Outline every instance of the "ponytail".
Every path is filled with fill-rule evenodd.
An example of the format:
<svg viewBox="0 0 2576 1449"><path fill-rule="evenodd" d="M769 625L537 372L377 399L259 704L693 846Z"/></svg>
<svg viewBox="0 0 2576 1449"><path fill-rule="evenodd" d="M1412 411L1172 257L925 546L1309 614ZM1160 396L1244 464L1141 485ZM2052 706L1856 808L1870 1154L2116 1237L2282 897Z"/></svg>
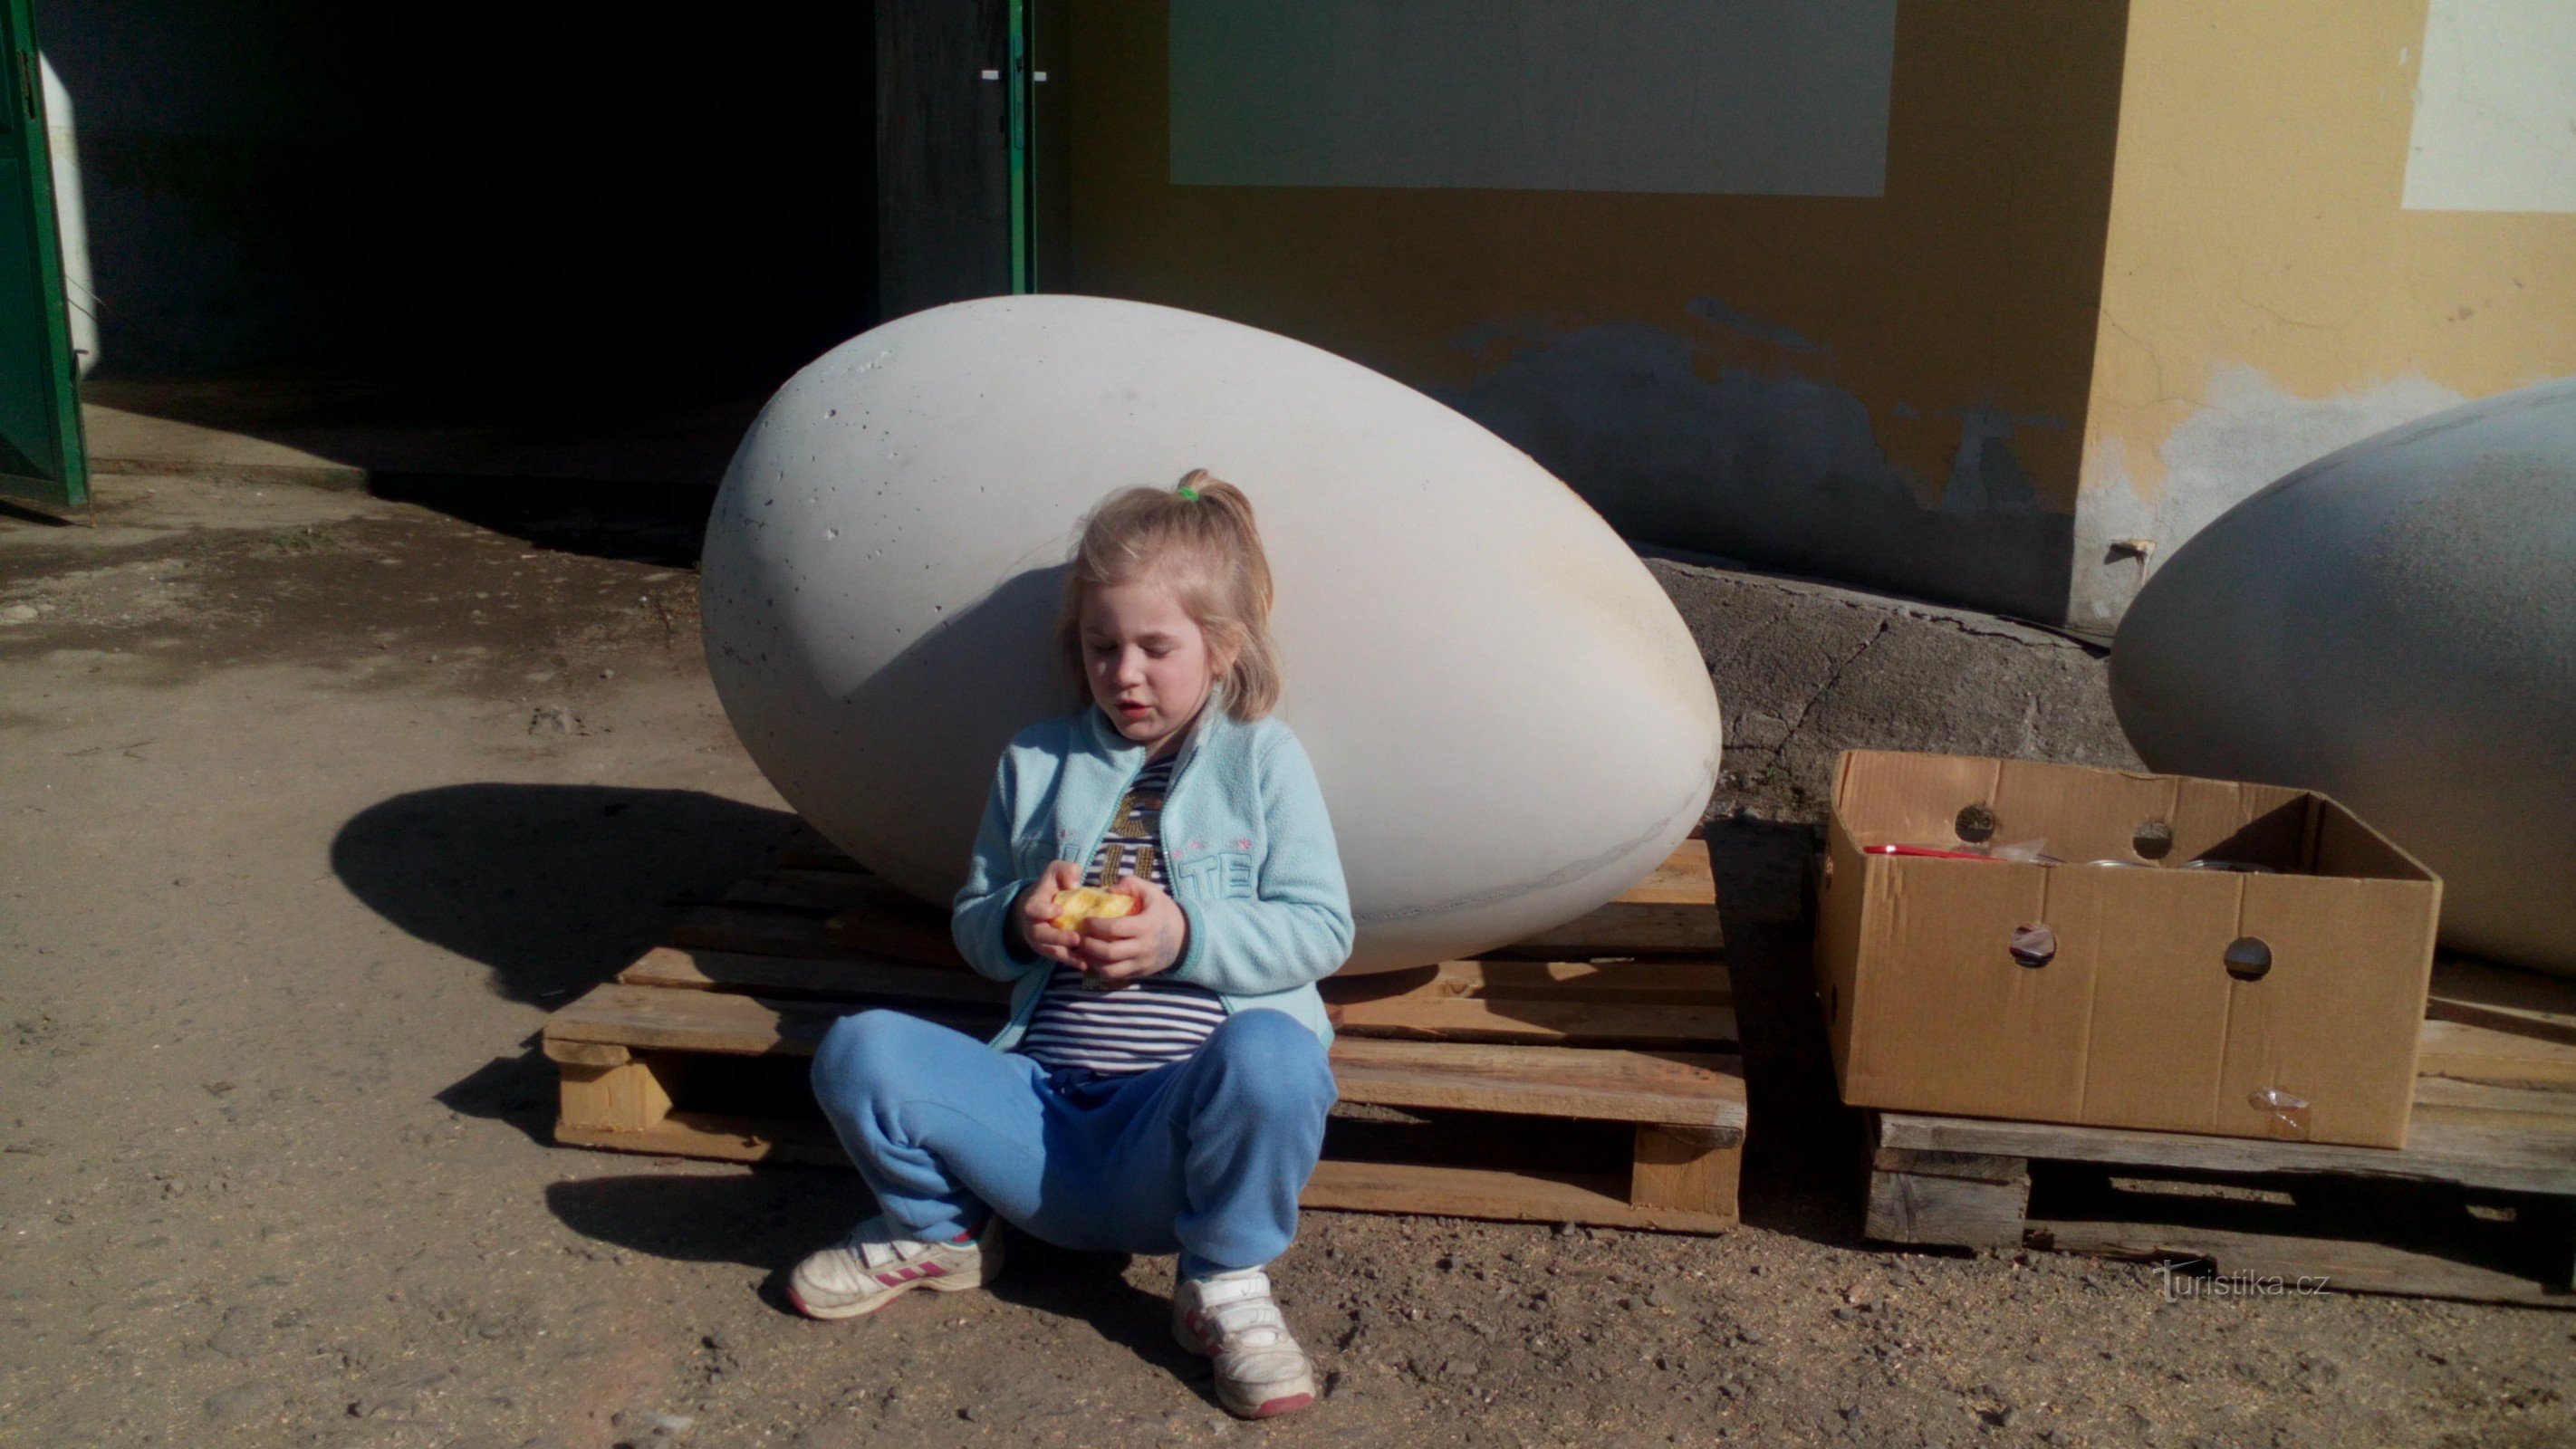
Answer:
<svg viewBox="0 0 2576 1449"><path fill-rule="evenodd" d="M1251 503L1237 487L1195 468L1172 490L1134 487L1110 495L1087 518L1070 562L1057 628L1058 646L1078 699L1088 700L1080 627L1082 610L1093 589L1154 574L1171 581L1184 608L1205 633L1211 654L1231 651L1235 657L1222 678L1224 708L1236 719L1247 722L1265 717L1276 705L1281 689L1280 659L1268 626L1275 590Z"/></svg>

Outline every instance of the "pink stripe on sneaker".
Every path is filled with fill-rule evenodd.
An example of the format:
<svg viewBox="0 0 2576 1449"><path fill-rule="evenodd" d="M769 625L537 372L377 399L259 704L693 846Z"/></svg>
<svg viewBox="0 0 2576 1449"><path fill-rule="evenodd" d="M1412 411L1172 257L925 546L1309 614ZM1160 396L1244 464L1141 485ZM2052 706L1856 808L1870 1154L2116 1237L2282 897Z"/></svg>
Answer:
<svg viewBox="0 0 2576 1449"><path fill-rule="evenodd" d="M935 1263L923 1265L918 1271L920 1276L924 1278L938 1278L946 1275L946 1269Z"/></svg>

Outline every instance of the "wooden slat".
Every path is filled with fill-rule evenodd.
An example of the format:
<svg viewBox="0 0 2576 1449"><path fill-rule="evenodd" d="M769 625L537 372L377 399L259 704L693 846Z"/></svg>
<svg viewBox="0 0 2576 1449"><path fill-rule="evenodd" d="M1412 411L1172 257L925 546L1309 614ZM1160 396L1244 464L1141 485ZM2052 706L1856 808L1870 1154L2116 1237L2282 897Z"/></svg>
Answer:
<svg viewBox="0 0 2576 1449"><path fill-rule="evenodd" d="M1563 1001L1651 1001L1709 1005L1732 1005L1731 981L1722 960L1710 959L1614 961L1555 961L1504 959L1475 959L1445 962L1428 968L1324 979L1318 986L1329 1001L1458 998L1535 998Z"/></svg>
<svg viewBox="0 0 2576 1449"><path fill-rule="evenodd" d="M824 1123L787 1119L753 1118L682 1110L668 1112L659 1124L645 1131L617 1131L559 1121L555 1135L559 1143L580 1147L734 1162L780 1162L832 1167L848 1167L848 1160Z"/></svg>
<svg viewBox="0 0 2576 1449"><path fill-rule="evenodd" d="M2448 1114L2444 1120L2470 1123L2491 1132L2514 1128L2539 1137L2576 1137L2576 1093L2553 1087L2534 1087L2419 1076L2414 1097L2417 1113L2433 1108Z"/></svg>
<svg viewBox="0 0 2576 1449"><path fill-rule="evenodd" d="M1708 906L1613 902L1573 921L1525 937L1494 954L1582 959L1605 956L1664 954L1713 954L1722 950L1724 941L1719 912Z"/></svg>
<svg viewBox="0 0 2576 1449"><path fill-rule="evenodd" d="M2026 1188L2029 1182L2028 1160L2016 1157L1912 1150L1880 1146L1873 1155L1872 1168L1877 1171L1995 1183L2017 1184Z"/></svg>
<svg viewBox="0 0 2576 1449"><path fill-rule="evenodd" d="M840 958L814 958L656 947L618 974L617 980L626 985L723 990L784 997L917 999L926 1001L1007 1003L1010 986L969 972L859 953Z"/></svg>
<svg viewBox="0 0 2576 1449"><path fill-rule="evenodd" d="M2477 1026L2576 1046L2576 981L2469 960L2445 959L2435 964L2426 1014L2433 1020Z"/></svg>
<svg viewBox="0 0 2576 1449"><path fill-rule="evenodd" d="M1343 1037L1336 1040L1331 1058L1340 1094L1345 1101L1415 1108L1447 1108L1620 1122L1689 1125L1720 1131L1740 1143L1746 1119L1740 1058L1720 1055L1652 1055L1640 1052L1402 1042Z"/></svg>
<svg viewBox="0 0 2576 1449"><path fill-rule="evenodd" d="M1878 1241L1970 1247L2012 1246L2021 1243L2029 1193L2027 1173L2014 1183L1880 1171L1870 1174L1864 1234Z"/></svg>
<svg viewBox="0 0 2576 1449"><path fill-rule="evenodd" d="M1327 1008L1337 1030L1359 1035L1471 1042L1684 1047L1731 1043L1738 1039L1734 1010L1722 1007L1503 999L1454 998L1449 1000L1361 1002Z"/></svg>
<svg viewBox="0 0 2576 1449"><path fill-rule="evenodd" d="M611 983L597 988L550 1018L544 1031L547 1041L611 1043L641 1049L715 1053L729 1055L811 1055L817 1042L846 1008L832 1003L764 998L727 992L682 990ZM963 1030L990 1032L1001 1023L998 1011L952 1006L908 1008L915 1015Z"/></svg>
<svg viewBox="0 0 2576 1449"><path fill-rule="evenodd" d="M1622 1045L1686 1047L1737 1041L1736 1013L1725 1007L1544 1000L1459 998L1420 1000L1401 998L1327 1006L1336 1030L1354 1035L1466 1042Z"/></svg>
<svg viewBox="0 0 2576 1449"><path fill-rule="evenodd" d="M2408 1148L2397 1150L1898 1113L1881 1113L1878 1146L2233 1173L2312 1172L2447 1183L2549 1194L2576 1194L2576 1129L2536 1130L2507 1091L2466 1082L2428 1089L2449 1100L2416 1106Z"/></svg>
<svg viewBox="0 0 2576 1449"><path fill-rule="evenodd" d="M1305 1207L1541 1222L1576 1222L1677 1231L1720 1232L1737 1225L1736 1213L1633 1205L1622 1194L1626 1185L1611 1175L1541 1174L1494 1170L1326 1160L1319 1165L1300 1200Z"/></svg>
<svg viewBox="0 0 2576 1449"><path fill-rule="evenodd" d="M2576 1044L2545 1037L2494 1028L2485 1024L2429 1018L2420 1030L2417 1067L2419 1075L2488 1083L2576 1087Z"/></svg>
<svg viewBox="0 0 2576 1449"><path fill-rule="evenodd" d="M1337 1030L1356 1035L1431 1040L1617 1045L1702 1045L1735 1041L1731 985L1722 964L1713 960L1590 962L1471 960L1445 963L1429 971L1328 979L1321 987Z"/></svg>
<svg viewBox="0 0 2576 1449"><path fill-rule="evenodd" d="M944 927L910 919L856 913L819 919L807 913L746 906L700 906L684 912L671 930L671 945L748 954L848 959L885 956L966 970Z"/></svg>
<svg viewBox="0 0 2576 1449"><path fill-rule="evenodd" d="M2516 1275L2376 1243L2136 1223L2035 1220L2025 1226L2028 1241L2062 1251L2125 1257L2207 1258L2221 1274L2287 1280L2323 1277L2332 1291L2417 1295L2563 1309L2576 1308L2576 1296Z"/></svg>
<svg viewBox="0 0 2576 1449"><path fill-rule="evenodd" d="M566 1040L546 1039L543 1044L544 1055L561 1065L608 1067L624 1065L632 1059L630 1051L621 1045Z"/></svg>
<svg viewBox="0 0 2576 1449"><path fill-rule="evenodd" d="M1683 841L1662 864L1617 898L1619 903L1647 905L1652 904L1715 907L1717 899L1708 848L1704 839L1694 838Z"/></svg>

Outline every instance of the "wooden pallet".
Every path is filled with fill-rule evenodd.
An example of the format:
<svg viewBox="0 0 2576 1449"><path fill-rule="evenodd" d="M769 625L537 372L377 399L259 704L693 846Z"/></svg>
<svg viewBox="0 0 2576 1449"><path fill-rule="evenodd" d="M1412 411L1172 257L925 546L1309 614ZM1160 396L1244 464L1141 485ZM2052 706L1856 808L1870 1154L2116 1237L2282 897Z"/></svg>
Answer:
<svg viewBox="0 0 2576 1449"><path fill-rule="evenodd" d="M1710 1232L1733 1226L1746 1111L1732 1000L1705 844L1694 838L1617 903L1489 957L1324 984L1338 1036L1331 1058L1343 1103L1304 1201L1306 1206ZM834 1019L865 1006L892 1006L981 1035L1002 1024L1008 989L969 972L950 943L944 914L901 895L808 832L799 832L769 869L738 883L721 902L686 911L669 939L548 1021L543 1048L561 1071L559 1143L712 1159L846 1164L804 1086L803 1063Z"/></svg>
<svg viewBox="0 0 2576 1449"><path fill-rule="evenodd" d="M2289 1280L2323 1276L2332 1288L2576 1308L2576 984L2459 960L2439 964L2419 1048L2419 1073L2408 1146L2393 1150L1885 1112L1873 1118L1867 1232L1882 1241L1986 1247L2023 1245L2113 1256L2206 1260L2217 1272Z"/></svg>

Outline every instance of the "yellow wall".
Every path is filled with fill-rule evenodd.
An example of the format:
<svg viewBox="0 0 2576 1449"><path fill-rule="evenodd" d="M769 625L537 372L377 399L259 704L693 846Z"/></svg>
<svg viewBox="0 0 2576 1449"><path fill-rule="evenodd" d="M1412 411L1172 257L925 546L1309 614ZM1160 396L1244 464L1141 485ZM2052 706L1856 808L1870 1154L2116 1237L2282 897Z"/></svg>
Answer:
<svg viewBox="0 0 2576 1449"><path fill-rule="evenodd" d="M1883 193L1872 198L1436 188L1172 185L1166 0L1066 0L1062 241L1071 288L1186 306L1306 339L1433 392L1534 454L1630 537L2106 629L2156 560L2237 499L2317 455L2453 402L2576 370L2576 213L2404 210L2427 26L2566 26L2563 0L2136 0L1896 0ZM2574 137L2542 159L2576 168Z"/></svg>
<svg viewBox="0 0 2576 1449"><path fill-rule="evenodd" d="M1627 535L2048 618L2063 611L2109 199L2125 20L2121 4L2044 0L1905 0L1897 9L1884 194L1876 198L1442 189L1174 186L1170 181L1165 0L1070 0L1066 34L1070 289L1186 306L1299 337L1428 389L1499 430L1581 490Z"/></svg>
<svg viewBox="0 0 2576 1449"><path fill-rule="evenodd" d="M2071 620L2080 625L2112 622L2142 579L2137 559L2114 556L2116 540L2154 539L2158 559L2227 506L2312 457L2456 401L2576 371L2576 212L2408 211L2402 205L2427 27L2428 0L2333 0L2256 4L2235 0L2131 0L2125 92L2086 434ZM2561 0L2520 0L2532 11Z"/></svg>

